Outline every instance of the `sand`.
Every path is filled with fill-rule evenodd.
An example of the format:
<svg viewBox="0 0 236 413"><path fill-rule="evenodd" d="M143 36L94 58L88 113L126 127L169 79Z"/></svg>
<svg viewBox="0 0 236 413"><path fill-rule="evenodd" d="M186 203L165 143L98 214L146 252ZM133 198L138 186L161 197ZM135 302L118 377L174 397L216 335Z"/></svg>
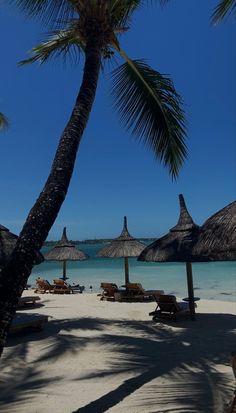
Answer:
<svg viewBox="0 0 236 413"><path fill-rule="evenodd" d="M127 413L198 413L223 412L230 401L236 384L229 361L231 351L236 351L236 303L229 302L200 300L198 304L196 321L192 322L189 318L181 318L177 321L153 322L148 313L155 309L155 303L124 303L100 301L96 294L55 295L49 294L40 295L43 306L21 311L30 313L45 314L49 316L49 321L41 332L33 332L19 336L9 337L1 362L0 381L0 412L5 413L75 413L100 413L104 412ZM23 295L32 295L32 291L25 291Z"/></svg>

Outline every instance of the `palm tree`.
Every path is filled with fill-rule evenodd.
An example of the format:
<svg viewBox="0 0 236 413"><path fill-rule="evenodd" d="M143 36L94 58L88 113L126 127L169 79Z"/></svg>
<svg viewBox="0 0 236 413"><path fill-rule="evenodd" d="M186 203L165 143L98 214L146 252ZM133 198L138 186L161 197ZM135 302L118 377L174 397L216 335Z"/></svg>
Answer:
<svg viewBox="0 0 236 413"><path fill-rule="evenodd" d="M5 115L1 112L0 113L0 129L4 129L4 128L8 127L8 121Z"/></svg>
<svg viewBox="0 0 236 413"><path fill-rule="evenodd" d="M141 139L143 143L151 148L155 156L162 161L169 170L172 177L176 178L186 156L185 129L181 98L176 92L171 80L151 68L143 61L130 59L121 48L118 36L128 30L128 25L134 11L146 1L140 0L16 0L30 15L43 17L44 21L56 21L56 27L48 40L33 50L34 54L30 61L46 61L50 56L67 52L74 48L79 53L84 55L84 63L82 83L70 118L61 136L49 176L42 191L30 212L20 234L15 248L9 260L0 273L0 354L3 348L8 330L16 309L19 297L22 293L32 269L36 251L40 250L55 220L66 195L72 174L78 148L87 123L94 99L102 63L107 59L118 53L124 58L125 62L113 72L114 87L113 94L116 98L116 105L125 126Z"/></svg>

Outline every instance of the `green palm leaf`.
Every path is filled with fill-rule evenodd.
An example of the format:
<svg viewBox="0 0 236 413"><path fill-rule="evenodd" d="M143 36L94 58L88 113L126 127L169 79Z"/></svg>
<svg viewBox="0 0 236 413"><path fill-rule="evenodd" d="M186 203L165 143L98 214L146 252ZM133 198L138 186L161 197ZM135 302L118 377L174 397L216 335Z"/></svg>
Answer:
<svg viewBox="0 0 236 413"><path fill-rule="evenodd" d="M9 125L8 120L4 114L0 112L0 129L4 129L8 127Z"/></svg>
<svg viewBox="0 0 236 413"><path fill-rule="evenodd" d="M185 126L184 113L181 107L182 104L180 96L175 91L172 81L151 68L141 60L132 61L125 56L127 62L116 69L113 73L113 78L114 84L112 93L115 98L115 105L121 116L122 123L147 146L154 152L155 156L163 162L169 169L171 175L176 178L187 154L185 139ZM123 56L125 52L121 52Z"/></svg>
<svg viewBox="0 0 236 413"><path fill-rule="evenodd" d="M213 14L212 17L212 21L215 25L216 24L228 15L230 14L234 14L236 18L236 0L221 0L215 9Z"/></svg>
<svg viewBox="0 0 236 413"><path fill-rule="evenodd" d="M77 59L80 54L84 49L83 41L79 39L78 31L72 24L71 28L54 32L48 36L48 40L40 44L32 49L33 56L20 62L20 66L21 65L38 61L41 63L43 63L49 59L49 58L56 57L63 55L65 57L68 55Z"/></svg>

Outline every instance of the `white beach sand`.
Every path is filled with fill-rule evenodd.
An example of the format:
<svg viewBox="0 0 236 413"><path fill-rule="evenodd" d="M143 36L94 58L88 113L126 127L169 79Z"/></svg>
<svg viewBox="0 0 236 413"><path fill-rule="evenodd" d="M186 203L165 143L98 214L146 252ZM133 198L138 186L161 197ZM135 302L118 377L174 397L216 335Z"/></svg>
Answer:
<svg viewBox="0 0 236 413"><path fill-rule="evenodd" d="M70 413L74 412L87 413L111 412L116 413L171 413L196 413L225 412L225 408L231 399L235 383L229 360L231 351L236 351L236 303L202 300L198 302L197 320L193 322L186 318L180 318L178 322L166 321L162 323L152 321L148 313L155 309L155 303L124 303L100 301L96 294L52 295L53 294L40 295L43 306L21 311L31 313L46 314L51 317L43 330L9 338L1 361L0 384L0 412L5 413ZM32 295L32 291L25 291L23 295Z"/></svg>

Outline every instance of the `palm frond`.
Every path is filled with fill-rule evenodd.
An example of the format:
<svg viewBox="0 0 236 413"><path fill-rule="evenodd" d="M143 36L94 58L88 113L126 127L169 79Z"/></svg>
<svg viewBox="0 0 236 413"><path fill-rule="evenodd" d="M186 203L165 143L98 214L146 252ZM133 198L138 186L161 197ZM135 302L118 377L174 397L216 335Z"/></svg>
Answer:
<svg viewBox="0 0 236 413"><path fill-rule="evenodd" d="M225 17L231 14L233 14L236 18L236 0L220 0L218 4L215 8L213 12L211 20L213 24L216 24L223 20ZM170 1L171 0L159 0L161 5L162 6L166 6L164 5Z"/></svg>
<svg viewBox="0 0 236 413"><path fill-rule="evenodd" d="M143 0L114 0L110 1L110 14L112 25L113 27L117 27L126 25L129 21L132 14L139 6L143 4Z"/></svg>
<svg viewBox="0 0 236 413"><path fill-rule="evenodd" d="M4 129L8 127L9 125L8 119L6 117L1 111L0 113L0 129Z"/></svg>
<svg viewBox="0 0 236 413"><path fill-rule="evenodd" d="M148 3L153 4L155 0L112 0L110 1L111 5L111 15L114 19L117 18L120 22L124 23L123 24L127 22L133 12L137 9L148 5ZM168 2L171 0L156 0L155 3L158 1L161 5L162 6L163 6Z"/></svg>
<svg viewBox="0 0 236 413"><path fill-rule="evenodd" d="M64 0L10 0L13 4L18 6L20 10L24 11L31 17L40 19L43 23L48 24L52 24L53 26L57 25L58 27L60 21L67 21L75 16L75 9L72 1Z"/></svg>
<svg viewBox="0 0 236 413"><path fill-rule="evenodd" d="M187 151L185 141L185 122L181 99L176 92L171 80L151 68L143 60L130 60L121 50L121 54L126 58L126 63L117 68L113 73L113 79L114 83L112 93L115 98L115 106L120 114L122 123L147 146L154 152L155 157L162 161L166 167L167 166L172 177L176 178L183 163L187 155Z"/></svg>
<svg viewBox="0 0 236 413"><path fill-rule="evenodd" d="M84 49L84 45L82 41L78 38L78 31L75 30L73 26L71 28L54 32L48 36L48 40L40 44L31 50L33 56L27 59L21 61L19 64L22 65L38 61L42 63L46 62L49 58L56 57L65 57L69 56L73 58L77 58Z"/></svg>
<svg viewBox="0 0 236 413"><path fill-rule="evenodd" d="M18 6L23 11L27 13L30 17L37 18L47 25L50 24L54 29L63 27L60 25L75 17L90 16L92 11L100 12L107 12L109 15L109 20L114 28L127 24L132 14L138 7L147 5L147 3L153 3L153 0L10 0L11 3ZM163 5L170 0L157 0Z"/></svg>
<svg viewBox="0 0 236 413"><path fill-rule="evenodd" d="M236 0L221 0L214 10L212 17L212 22L213 24L217 24L218 23L228 15L233 14L236 18Z"/></svg>

